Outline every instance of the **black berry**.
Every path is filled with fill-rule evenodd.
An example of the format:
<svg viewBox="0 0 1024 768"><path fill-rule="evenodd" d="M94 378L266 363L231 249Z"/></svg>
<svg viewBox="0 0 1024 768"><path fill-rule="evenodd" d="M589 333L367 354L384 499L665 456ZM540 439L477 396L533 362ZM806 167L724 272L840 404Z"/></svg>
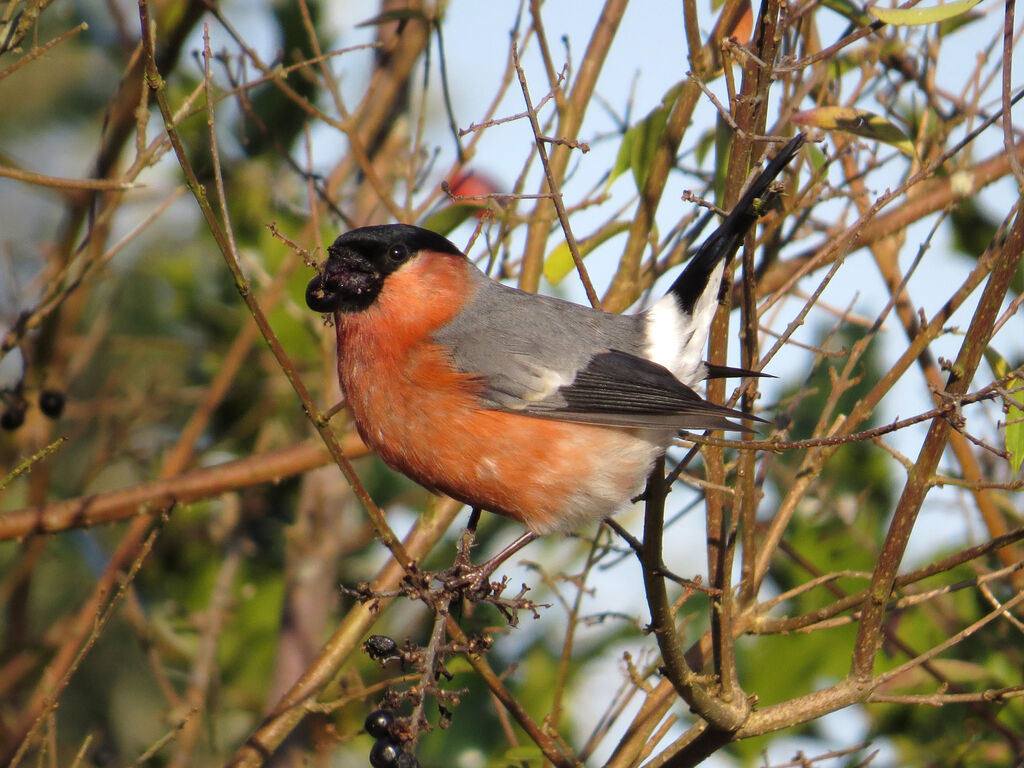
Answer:
<svg viewBox="0 0 1024 768"><path fill-rule="evenodd" d="M364 643L364 648L368 655L374 660L382 662L386 660L397 656L398 645L395 640L390 637L382 635L370 635Z"/></svg>
<svg viewBox="0 0 1024 768"><path fill-rule="evenodd" d="M387 709L379 709L370 713L366 718L364 724L364 728L369 735L377 739L385 739L391 736L390 729L395 720L394 712Z"/></svg>
<svg viewBox="0 0 1024 768"><path fill-rule="evenodd" d="M399 759L403 752L399 744L388 739L383 739L377 741L371 749L369 758L370 764L373 768L397 768Z"/></svg>
<svg viewBox="0 0 1024 768"><path fill-rule="evenodd" d="M0 417L0 426L5 430L13 431L19 428L24 423L25 417L25 409L23 405L17 404L11 404L5 409Z"/></svg>
<svg viewBox="0 0 1024 768"><path fill-rule="evenodd" d="M40 410L48 417L52 419L56 419L60 417L65 407L65 395L60 391L53 389L45 389L40 392L38 403Z"/></svg>

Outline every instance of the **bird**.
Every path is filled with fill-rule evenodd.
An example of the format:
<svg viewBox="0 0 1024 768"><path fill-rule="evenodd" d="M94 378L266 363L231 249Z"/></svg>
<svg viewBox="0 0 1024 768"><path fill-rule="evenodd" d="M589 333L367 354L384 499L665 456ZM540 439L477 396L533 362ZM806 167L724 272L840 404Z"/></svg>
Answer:
<svg viewBox="0 0 1024 768"><path fill-rule="evenodd" d="M751 183L734 208L695 253L666 294L644 311L629 315L609 313L552 297L526 292L491 279L443 235L408 224L368 225L340 235L328 249L328 257L307 287L306 302L313 311L334 316L340 386L360 437L385 463L431 491L523 523L531 536L572 531L616 512L641 491L652 468L682 430L749 430L737 421L760 418L707 401L692 388L707 378L758 373L704 363L703 351L717 306L724 270L756 219L772 182L796 155L804 140L801 133L789 141Z"/></svg>

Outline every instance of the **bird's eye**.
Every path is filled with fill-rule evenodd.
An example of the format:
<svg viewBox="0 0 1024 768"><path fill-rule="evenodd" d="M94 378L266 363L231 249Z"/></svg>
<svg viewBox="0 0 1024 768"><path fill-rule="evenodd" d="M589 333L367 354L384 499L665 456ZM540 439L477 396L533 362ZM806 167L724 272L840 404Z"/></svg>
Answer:
<svg viewBox="0 0 1024 768"><path fill-rule="evenodd" d="M395 264L403 263L409 257L408 249L403 245L400 244L391 246L387 254L388 260Z"/></svg>

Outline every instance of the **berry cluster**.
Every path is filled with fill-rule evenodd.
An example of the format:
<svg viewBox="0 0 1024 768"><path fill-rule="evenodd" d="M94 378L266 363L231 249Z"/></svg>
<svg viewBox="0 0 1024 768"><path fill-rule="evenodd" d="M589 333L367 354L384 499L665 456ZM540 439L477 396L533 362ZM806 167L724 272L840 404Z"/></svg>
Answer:
<svg viewBox="0 0 1024 768"><path fill-rule="evenodd" d="M3 398L5 406L0 418L0 428L10 431L18 429L24 422L28 403L22 395L20 389L9 395L4 393ZM38 405L42 413L49 418L56 419L60 417L64 409L65 403L65 397L63 393L54 389L44 389L38 395Z"/></svg>
<svg viewBox="0 0 1024 768"><path fill-rule="evenodd" d="M404 750L400 742L395 739L392 733L392 727L395 723L395 715L393 711L388 709L377 709L369 714L364 723L365 731L377 740L370 752L369 761L372 768L419 768L420 764L414 755Z"/></svg>

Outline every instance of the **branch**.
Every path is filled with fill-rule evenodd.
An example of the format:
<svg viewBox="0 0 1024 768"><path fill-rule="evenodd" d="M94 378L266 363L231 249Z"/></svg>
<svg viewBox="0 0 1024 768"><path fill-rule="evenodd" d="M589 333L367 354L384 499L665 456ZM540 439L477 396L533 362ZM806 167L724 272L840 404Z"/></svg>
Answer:
<svg viewBox="0 0 1024 768"><path fill-rule="evenodd" d="M862 685L871 678L875 657L882 641L882 625L888 600L894 586L899 566L918 513L931 484L931 480L944 452L951 426L947 420L935 420L930 427L917 461L910 473L890 525L869 590L854 648L850 674L852 680ZM1013 225L1000 251L962 345L946 388L946 394L959 395L965 394L990 338L992 328L1024 250L1024 210L1019 210Z"/></svg>
<svg viewBox="0 0 1024 768"><path fill-rule="evenodd" d="M536 112L531 101L525 76L520 64L517 44L513 40L512 47L513 61L519 80L526 105L528 118L533 131L536 147L543 166L551 198L554 205L571 255L591 305L596 309L601 309L601 305L582 260L576 240L569 223L559 186L554 176L545 145L546 139L542 136ZM573 144L566 138L566 146Z"/></svg>
<svg viewBox="0 0 1024 768"><path fill-rule="evenodd" d="M50 533L126 520L165 507L171 503L183 505L231 491L264 483L271 483L329 464L332 457L322 445L309 442L279 451L260 454L125 489L95 494L41 506L0 513L0 540L17 539L31 534ZM341 444L347 456L355 457L368 451L355 433L348 433Z"/></svg>
<svg viewBox="0 0 1024 768"><path fill-rule="evenodd" d="M662 542L664 519L664 502L667 491L664 474L664 458L658 460L648 480L645 496L645 517L642 555L643 575L648 605L651 612L651 629L657 640L664 664L663 672L678 693L690 706L694 713L706 720L718 730L732 732L743 723L749 711L749 706L745 700L740 704L719 699L704 685L685 659L680 637L668 598L662 564Z"/></svg>
<svg viewBox="0 0 1024 768"><path fill-rule="evenodd" d="M592 34L564 109L560 111L560 117L555 135L571 140L577 139L586 111L591 102L598 77L627 6L627 0L606 0ZM519 288L535 293L539 285L546 243L550 232L550 216L539 204L531 216L519 280ZM558 185L563 181L571 152L567 146L555 146L551 154L551 175Z"/></svg>

